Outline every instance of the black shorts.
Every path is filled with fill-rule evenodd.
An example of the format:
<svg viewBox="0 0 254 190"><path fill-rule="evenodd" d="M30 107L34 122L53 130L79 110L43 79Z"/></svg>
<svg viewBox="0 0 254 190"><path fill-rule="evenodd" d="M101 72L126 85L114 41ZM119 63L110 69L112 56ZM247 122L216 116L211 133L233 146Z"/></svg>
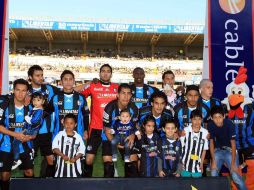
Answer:
<svg viewBox="0 0 254 190"><path fill-rule="evenodd" d="M96 154L99 147L102 141L101 134L102 134L102 130L94 129L92 129L88 139L86 153L89 154Z"/></svg>
<svg viewBox="0 0 254 190"><path fill-rule="evenodd" d="M11 169L14 161L14 157L13 153L3 152L5 151L0 151L0 172L11 172ZM33 152L31 149L27 152L21 153L19 157L22 162L21 166L20 164L20 169L24 170L33 169L34 165L34 157Z"/></svg>
<svg viewBox="0 0 254 190"><path fill-rule="evenodd" d="M35 140L34 141L34 148L35 152L37 152L39 148L42 156L46 156L53 155L52 148L52 133L46 133L44 134L39 134L37 135Z"/></svg>

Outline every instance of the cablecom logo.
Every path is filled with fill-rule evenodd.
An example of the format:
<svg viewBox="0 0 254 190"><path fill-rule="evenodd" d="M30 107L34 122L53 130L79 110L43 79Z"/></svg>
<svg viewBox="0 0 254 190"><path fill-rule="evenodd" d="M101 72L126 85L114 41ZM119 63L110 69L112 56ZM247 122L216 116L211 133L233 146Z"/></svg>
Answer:
<svg viewBox="0 0 254 190"><path fill-rule="evenodd" d="M244 9L245 5L245 0L219 0L220 7L226 12L230 14L235 14L239 13Z"/></svg>

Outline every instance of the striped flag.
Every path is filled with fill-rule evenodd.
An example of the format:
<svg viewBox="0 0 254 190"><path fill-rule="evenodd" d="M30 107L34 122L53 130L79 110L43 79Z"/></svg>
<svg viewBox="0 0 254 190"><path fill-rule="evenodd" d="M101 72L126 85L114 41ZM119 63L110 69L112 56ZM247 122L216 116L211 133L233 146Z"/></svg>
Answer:
<svg viewBox="0 0 254 190"><path fill-rule="evenodd" d="M9 35L8 8L8 0L1 0L0 3L0 20L1 18L0 27L0 34L1 38L0 47L0 94L4 94L8 93L9 85L8 63L9 45Z"/></svg>

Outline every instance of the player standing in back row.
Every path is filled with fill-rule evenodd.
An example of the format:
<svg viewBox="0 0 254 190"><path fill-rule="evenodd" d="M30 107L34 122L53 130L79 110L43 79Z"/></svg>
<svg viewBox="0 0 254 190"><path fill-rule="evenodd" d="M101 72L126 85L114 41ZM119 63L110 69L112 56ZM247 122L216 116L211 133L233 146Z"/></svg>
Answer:
<svg viewBox="0 0 254 190"><path fill-rule="evenodd" d="M105 64L100 67L100 74L99 72L100 80L98 83L92 83L81 92L85 97L91 96L92 103L91 104L91 119L89 127L89 137L87 146L86 161L84 171L84 177L92 177L93 167L93 162L98 149L102 141L103 125L103 113L104 109L109 102L116 99L117 95L118 85L110 82L112 75L112 68L109 64ZM104 163L106 160L106 156L103 156Z"/></svg>

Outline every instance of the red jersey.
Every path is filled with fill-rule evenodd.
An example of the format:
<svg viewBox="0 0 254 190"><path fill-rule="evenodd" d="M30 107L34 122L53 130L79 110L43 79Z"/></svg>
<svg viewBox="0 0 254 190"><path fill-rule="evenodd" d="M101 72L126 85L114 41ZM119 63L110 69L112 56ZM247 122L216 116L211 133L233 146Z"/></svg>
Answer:
<svg viewBox="0 0 254 190"><path fill-rule="evenodd" d="M103 128L103 115L104 109L109 102L117 98L118 88L118 84L112 83L111 83L108 85L101 84L100 82L96 83L98 84L92 83L81 92L86 98L89 96L91 96L91 118L89 131L91 131L92 127L94 129L98 129L102 130Z"/></svg>

